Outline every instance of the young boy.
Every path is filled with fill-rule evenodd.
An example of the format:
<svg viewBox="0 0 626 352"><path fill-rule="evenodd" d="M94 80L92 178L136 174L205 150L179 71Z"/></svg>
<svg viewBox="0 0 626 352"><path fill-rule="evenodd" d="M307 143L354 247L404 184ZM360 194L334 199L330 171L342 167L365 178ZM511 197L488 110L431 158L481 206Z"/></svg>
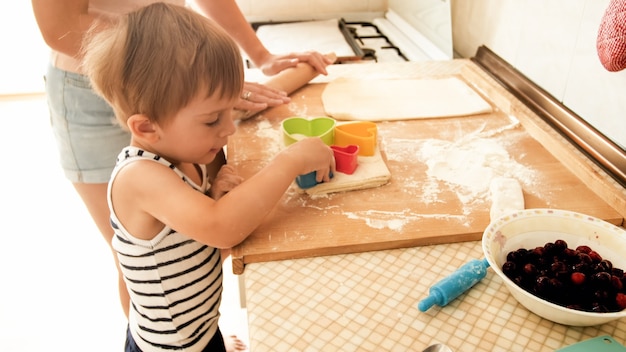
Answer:
<svg viewBox="0 0 626 352"><path fill-rule="evenodd" d="M120 153L109 184L108 198L114 235L113 242L131 299L126 351L163 351L167 350L224 351L224 343L218 327L219 309L222 287L221 248L230 248L244 240L261 222L279 200L297 175L317 171L318 180L328 181L335 167L332 151L318 138L309 138L294 144L280 153L259 173L244 182L229 165L220 166L218 158L229 137L236 130L230 113L241 93L243 82L243 64L238 48L225 32L202 16L182 7L157 3L130 13L108 28L95 30L88 38L84 52L84 67L95 89L113 106L119 122L132 133L131 144Z"/></svg>

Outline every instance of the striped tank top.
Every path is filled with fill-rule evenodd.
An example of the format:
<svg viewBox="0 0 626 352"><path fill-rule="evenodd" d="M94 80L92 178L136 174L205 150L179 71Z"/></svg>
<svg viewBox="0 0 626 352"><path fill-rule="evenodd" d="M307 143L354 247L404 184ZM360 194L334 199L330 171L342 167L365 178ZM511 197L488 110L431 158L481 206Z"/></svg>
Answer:
<svg viewBox="0 0 626 352"><path fill-rule="evenodd" d="M117 174L125 165L138 160L151 160L162 164L172 169L191 187L207 195L210 187L206 170L202 164L202 185L197 185L169 162L152 153L133 147L127 147L119 155L109 184L108 201L111 212L111 223L114 230L113 247L117 253L122 272L131 298L131 305L129 315L129 328L136 343L144 351L198 351L205 347L217 331L222 288L222 268L219 250L200 243L166 226L151 240L144 240L133 237L118 220L111 204L111 196L110 187Z"/></svg>

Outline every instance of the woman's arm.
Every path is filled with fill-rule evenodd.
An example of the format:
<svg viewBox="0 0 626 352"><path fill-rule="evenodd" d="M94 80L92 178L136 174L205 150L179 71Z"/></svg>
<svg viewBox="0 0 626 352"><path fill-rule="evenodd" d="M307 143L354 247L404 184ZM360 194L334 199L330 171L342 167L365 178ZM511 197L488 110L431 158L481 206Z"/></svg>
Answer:
<svg viewBox="0 0 626 352"><path fill-rule="evenodd" d="M256 34L241 12L238 6L234 0L195 0L198 9L206 16L210 18L220 25L239 45L247 54L256 66L261 66L261 64L270 58L271 54L265 47L258 38Z"/></svg>
<svg viewBox="0 0 626 352"><path fill-rule="evenodd" d="M238 6L234 0L195 0L198 10L218 23L239 45L246 53L255 65L261 69L264 74L269 75L274 75L290 67L294 67L300 62L307 62L319 72L327 75L326 66L332 63L329 59L317 52L312 51L303 53L294 53L283 55L275 55L269 52L258 38L256 34L241 12Z"/></svg>

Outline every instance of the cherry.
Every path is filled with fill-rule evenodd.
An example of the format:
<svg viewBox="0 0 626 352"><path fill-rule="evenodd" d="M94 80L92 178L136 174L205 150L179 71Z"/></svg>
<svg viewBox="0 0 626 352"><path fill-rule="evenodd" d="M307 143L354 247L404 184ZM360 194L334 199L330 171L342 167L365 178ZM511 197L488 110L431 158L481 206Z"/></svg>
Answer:
<svg viewBox="0 0 626 352"><path fill-rule="evenodd" d="M579 252L578 257L579 262L585 263L587 264L591 264L593 261L590 256L586 253L582 252Z"/></svg>
<svg viewBox="0 0 626 352"><path fill-rule="evenodd" d="M616 296L616 303L620 310L626 309L626 294L619 292Z"/></svg>
<svg viewBox="0 0 626 352"><path fill-rule="evenodd" d="M507 260L502 266L502 271L517 285L525 290L551 302L573 309L595 312L612 312L626 309L626 273L622 269L614 267L611 261L602 258L600 254L588 246L582 245L572 249L567 247L567 242L559 239L553 242L549 242L531 249L520 248L507 254Z"/></svg>
<svg viewBox="0 0 626 352"><path fill-rule="evenodd" d="M517 267L514 261L508 261L503 264L502 270L505 275L510 278L514 277L517 271Z"/></svg>
<svg viewBox="0 0 626 352"><path fill-rule="evenodd" d="M567 249L568 247L567 243L564 240L560 239L559 239L554 242L554 243L558 251L562 251L561 252Z"/></svg>
<svg viewBox="0 0 626 352"><path fill-rule="evenodd" d="M576 285L581 285L585 282L586 278L585 274L581 272L573 272L571 275L571 282Z"/></svg>
<svg viewBox="0 0 626 352"><path fill-rule="evenodd" d="M531 263L528 263L524 265L523 270L525 275L532 276L536 275L537 271L537 269L535 265Z"/></svg>
<svg viewBox="0 0 626 352"><path fill-rule="evenodd" d="M556 253L558 249L555 243L549 242L545 244L544 247L545 252L552 255Z"/></svg>
<svg viewBox="0 0 626 352"><path fill-rule="evenodd" d="M602 257L596 252L597 251L591 250L588 254L591 258L593 262L600 262L602 261Z"/></svg>
<svg viewBox="0 0 626 352"><path fill-rule="evenodd" d="M593 283L599 285L597 286L606 287L610 284L611 280L611 276L609 273L605 272L598 272L592 276Z"/></svg>
<svg viewBox="0 0 626 352"><path fill-rule="evenodd" d="M617 276L613 275L612 274L610 279L612 287L618 291L621 291L623 288L623 284L622 279Z"/></svg>

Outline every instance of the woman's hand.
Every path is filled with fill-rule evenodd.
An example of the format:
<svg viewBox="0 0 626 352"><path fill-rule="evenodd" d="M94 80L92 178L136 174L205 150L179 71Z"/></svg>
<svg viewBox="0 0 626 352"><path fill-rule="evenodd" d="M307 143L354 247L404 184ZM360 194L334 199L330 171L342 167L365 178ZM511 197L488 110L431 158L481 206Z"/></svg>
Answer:
<svg viewBox="0 0 626 352"><path fill-rule="evenodd" d="M215 200L217 200L243 182L243 178L237 174L236 170L230 165L223 165L217 174L215 179L211 185L210 192L210 196Z"/></svg>
<svg viewBox="0 0 626 352"><path fill-rule="evenodd" d="M257 83L244 82L244 87L238 103L234 109L239 111L235 115L235 119L246 119L253 116L259 112L271 107L282 105L291 102L287 92L279 90ZM295 67L301 62L305 62L311 65L317 71L323 74L327 74L326 66L334 62L334 56L325 56L317 52L308 52L299 54L277 55L268 54L261 69L265 75L273 75L291 67Z"/></svg>
<svg viewBox="0 0 626 352"><path fill-rule="evenodd" d="M244 82L244 86L243 91L238 103L235 107L236 110L246 111L248 115L252 115L267 108L282 105L291 101L286 92L277 90L258 83Z"/></svg>
<svg viewBox="0 0 626 352"><path fill-rule="evenodd" d="M299 62L305 62L312 66L319 74L327 75L326 67L334 62L331 59L318 52L312 51L301 53L292 53L284 55L277 55L271 54L265 58L264 62L258 66L264 74L269 76L274 75L288 68L296 66Z"/></svg>

